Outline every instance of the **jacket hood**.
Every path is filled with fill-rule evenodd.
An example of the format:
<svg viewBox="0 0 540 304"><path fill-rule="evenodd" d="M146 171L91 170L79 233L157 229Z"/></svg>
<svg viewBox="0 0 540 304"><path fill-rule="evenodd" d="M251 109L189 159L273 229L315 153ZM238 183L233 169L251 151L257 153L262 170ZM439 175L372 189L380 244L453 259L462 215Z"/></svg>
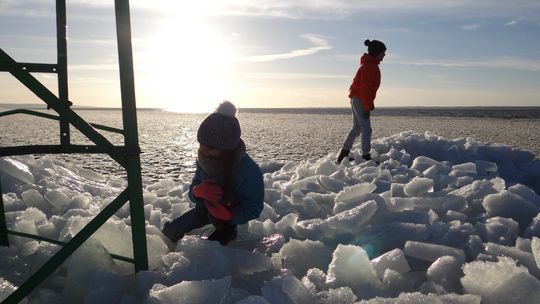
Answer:
<svg viewBox="0 0 540 304"><path fill-rule="evenodd" d="M371 55L365 52L361 58L360 63L362 65L367 63L371 63L378 64L381 62L378 59Z"/></svg>

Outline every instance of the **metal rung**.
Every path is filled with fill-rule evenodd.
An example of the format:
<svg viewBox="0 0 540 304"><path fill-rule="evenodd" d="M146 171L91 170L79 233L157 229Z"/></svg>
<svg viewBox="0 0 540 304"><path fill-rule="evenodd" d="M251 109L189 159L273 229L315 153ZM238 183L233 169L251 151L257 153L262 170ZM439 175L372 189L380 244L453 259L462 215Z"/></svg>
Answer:
<svg viewBox="0 0 540 304"><path fill-rule="evenodd" d="M58 64L31 63L24 63L19 62L15 63L6 63L0 64L0 71L8 72L15 69L21 70L29 72L44 73L58 73Z"/></svg>
<svg viewBox="0 0 540 304"><path fill-rule="evenodd" d="M3 111L5 112L0 112L0 117L5 116L7 116L17 114L25 114L32 115L48 119L55 120L60 120L59 116L31 110L27 109L13 109L15 110ZM106 131L122 134L124 134L123 130L99 124L94 123L90 123L91 126L97 129L100 129Z"/></svg>
<svg viewBox="0 0 540 304"><path fill-rule="evenodd" d="M6 230L7 234L10 234L16 236L28 238L40 241L42 241L50 243L57 245L64 246L68 244L67 242L52 239L38 235L36 235L20 232L10 230ZM111 253L109 253L110 256L114 259L115 259L131 263L134 263L134 259L132 258L127 257Z"/></svg>

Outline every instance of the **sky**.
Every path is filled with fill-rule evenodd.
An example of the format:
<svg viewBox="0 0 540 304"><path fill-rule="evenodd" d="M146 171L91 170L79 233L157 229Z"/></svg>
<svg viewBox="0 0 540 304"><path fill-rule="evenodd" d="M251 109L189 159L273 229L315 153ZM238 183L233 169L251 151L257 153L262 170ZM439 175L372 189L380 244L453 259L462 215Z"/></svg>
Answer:
<svg viewBox="0 0 540 304"><path fill-rule="evenodd" d="M275 107L349 107L348 88L359 66L359 58L366 50L364 39L381 39L387 46L386 56L381 65L382 82L375 103L376 107L398 107L421 106L437 107L472 106L540 106L540 0L503 1L499 0L410 0L362 0L201 0L192 2L169 0L131 0L131 15L137 106L160 108L182 112L206 112L222 100L230 100L240 108ZM121 107L113 0L67 0L69 97L77 106ZM53 0L0 0L0 47L18 62L56 63L55 10ZM37 98L9 74L0 72L0 103L41 103ZM56 74L35 74L38 79L56 93Z"/></svg>

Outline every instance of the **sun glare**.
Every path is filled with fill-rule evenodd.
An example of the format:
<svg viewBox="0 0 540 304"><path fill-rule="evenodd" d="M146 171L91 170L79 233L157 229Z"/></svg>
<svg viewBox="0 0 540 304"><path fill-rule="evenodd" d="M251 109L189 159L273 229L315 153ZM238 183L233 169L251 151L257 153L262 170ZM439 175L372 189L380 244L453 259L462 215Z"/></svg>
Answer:
<svg viewBox="0 0 540 304"><path fill-rule="evenodd" d="M157 104L163 105L166 110L178 112L209 112L219 101L230 98L230 86L228 78L231 62L231 55L223 37L209 23L204 21L202 17L197 16L196 10L189 11L184 8L182 14L178 13L173 19L164 22L162 29L154 38L154 44L151 56L153 74L153 95L156 99Z"/></svg>

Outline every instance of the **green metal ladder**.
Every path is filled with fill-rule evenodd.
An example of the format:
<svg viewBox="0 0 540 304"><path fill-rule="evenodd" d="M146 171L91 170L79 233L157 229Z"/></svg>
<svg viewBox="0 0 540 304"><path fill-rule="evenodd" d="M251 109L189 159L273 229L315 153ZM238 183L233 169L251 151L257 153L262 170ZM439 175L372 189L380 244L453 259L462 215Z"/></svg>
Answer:
<svg viewBox="0 0 540 304"><path fill-rule="evenodd" d="M0 246L9 246L9 235L25 237L60 245L63 247L55 254L8 297L1 304L18 303L30 294L111 217L129 200L132 230L133 250L133 258L111 254L111 258L133 263L135 271L148 270L148 263L144 211L143 207L140 153L138 137L130 22L129 0L115 0L115 10L122 106L123 130L96 124L89 124L69 107L73 104L68 99L66 16L66 0L56 0L57 54L57 64L23 63L17 62L0 48L0 71L9 72L52 109L57 112L58 116L24 109L1 112L0 117L15 114L27 114L60 121L60 145L34 145L7 147L0 147L0 157L7 156L33 154L96 153L107 154L126 170L128 185L114 200L97 215L76 235L68 243L36 235L13 231L7 229L0 184ZM31 72L54 73L58 75L58 97L54 94L29 73ZM74 145L70 143L70 126L75 127L95 145ZM124 134L124 146L115 146L95 129Z"/></svg>

